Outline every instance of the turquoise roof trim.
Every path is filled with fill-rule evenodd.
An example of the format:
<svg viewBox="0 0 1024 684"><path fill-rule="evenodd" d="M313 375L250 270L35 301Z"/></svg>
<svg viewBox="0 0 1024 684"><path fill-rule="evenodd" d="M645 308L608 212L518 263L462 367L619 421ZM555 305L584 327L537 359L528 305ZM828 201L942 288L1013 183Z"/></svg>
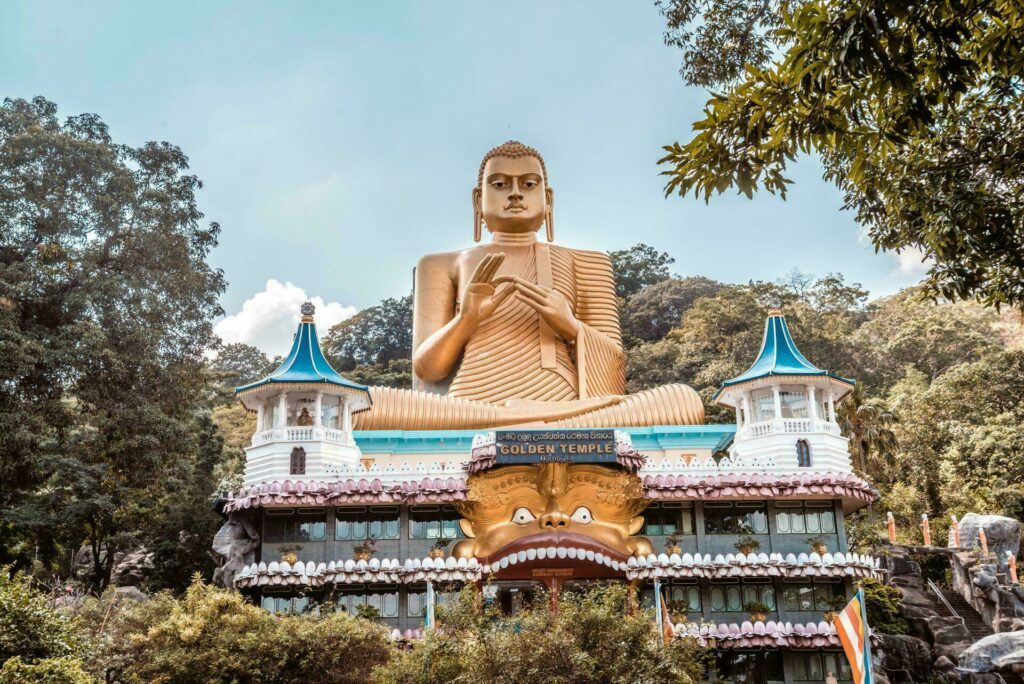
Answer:
<svg viewBox="0 0 1024 684"><path fill-rule="evenodd" d="M405 431L401 430L355 431L353 435L363 454L384 453L408 454L429 453L468 453L472 446L473 437L479 433L491 431L483 428L482 430L439 430ZM715 424L711 425L665 426L638 428L618 428L630 434L634 447L640 450L679 449L711 449L714 453L727 447L735 435L736 428L735 424Z"/></svg>
<svg viewBox="0 0 1024 684"><path fill-rule="evenodd" d="M303 319L296 333L291 350L280 366L268 376L258 381L235 389L236 393L270 384L287 383L325 383L366 393L369 400L368 387L349 380L333 369L323 354L317 337L315 323Z"/></svg>
<svg viewBox="0 0 1024 684"><path fill-rule="evenodd" d="M773 314L767 318L760 351L757 358L749 369L739 376L723 382L713 398L717 398L725 389L731 386L770 376L818 376L829 377L852 386L855 381L816 367L805 358L795 345L784 317L780 314Z"/></svg>

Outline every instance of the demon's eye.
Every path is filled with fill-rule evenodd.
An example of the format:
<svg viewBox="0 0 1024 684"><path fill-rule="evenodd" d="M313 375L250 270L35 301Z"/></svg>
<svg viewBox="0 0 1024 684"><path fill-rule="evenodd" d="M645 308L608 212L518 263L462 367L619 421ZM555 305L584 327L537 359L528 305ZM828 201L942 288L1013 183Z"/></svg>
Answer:
<svg viewBox="0 0 1024 684"><path fill-rule="evenodd" d="M570 518L575 522L583 524L589 524L593 519L591 511L585 506L579 506Z"/></svg>
<svg viewBox="0 0 1024 684"><path fill-rule="evenodd" d="M535 516L525 507L518 507L515 511L512 517L512 522L520 525L524 525L536 520Z"/></svg>

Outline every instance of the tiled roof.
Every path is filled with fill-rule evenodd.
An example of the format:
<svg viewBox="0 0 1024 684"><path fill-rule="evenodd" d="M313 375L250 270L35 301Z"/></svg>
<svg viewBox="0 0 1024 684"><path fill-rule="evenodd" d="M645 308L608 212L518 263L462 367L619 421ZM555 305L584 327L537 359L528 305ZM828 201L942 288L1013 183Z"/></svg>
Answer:
<svg viewBox="0 0 1024 684"><path fill-rule="evenodd" d="M480 579L482 568L476 559L456 559L452 557L437 559L408 559L403 562L396 559L381 559L332 561L328 563L300 562L293 565L285 561L260 562L245 566L235 577L235 587L240 588L253 587L294 586L315 587L327 584L376 583L394 584L433 581L476 581Z"/></svg>
<svg viewBox="0 0 1024 684"><path fill-rule="evenodd" d="M822 495L855 498L870 502L877 500L880 496L866 481L852 474L811 473L790 475L765 473L728 473L709 476L648 474L643 477L643 484L648 497L654 499L674 499L678 498L697 499L720 498L761 497L774 498L803 495Z"/></svg>
<svg viewBox="0 0 1024 684"><path fill-rule="evenodd" d="M651 554L645 557L632 557L627 561L626 579L645 579L659 577L690 577L716 579L739 577L777 577L790 578L813 577L882 577L879 559L855 553L827 553L820 555L816 553L782 554L704 554Z"/></svg>
<svg viewBox="0 0 1024 684"><path fill-rule="evenodd" d="M275 481L247 487L229 495L223 509L225 513L238 510L271 506L309 506L346 505L364 503L445 503L465 499L466 485L464 478L427 478L416 481L407 481L396 484L385 484L379 479L347 479L331 481Z"/></svg>

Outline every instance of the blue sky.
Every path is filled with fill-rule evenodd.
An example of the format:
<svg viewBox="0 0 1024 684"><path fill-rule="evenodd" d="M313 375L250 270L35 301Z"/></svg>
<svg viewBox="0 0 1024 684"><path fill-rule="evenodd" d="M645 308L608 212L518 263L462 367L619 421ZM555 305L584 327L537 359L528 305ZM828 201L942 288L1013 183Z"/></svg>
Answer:
<svg viewBox="0 0 1024 684"><path fill-rule="evenodd" d="M221 244L211 257L230 282L222 303L231 317L219 328L223 334L275 351L288 343L297 300L316 296L329 322L387 297L408 293L414 261L423 253L464 248L471 240L470 192L482 153L508 138L519 139L542 150L556 194L557 242L608 251L644 241L676 257L675 271L734 282L778 278L795 268L816 275L839 271L881 296L918 280L912 261L874 253L812 158L790 169L796 184L786 203L765 193L752 200L730 193L705 204L692 198L664 198L656 163L663 144L686 139L707 98L705 90L685 87L678 75L679 53L662 44L663 21L652 2L566 2L471 3L466 1L400 2L34 2L7 0L0 4L0 97L47 96L65 113L100 113L119 141L168 140L182 147L205 186L198 200L208 218L222 223Z"/></svg>

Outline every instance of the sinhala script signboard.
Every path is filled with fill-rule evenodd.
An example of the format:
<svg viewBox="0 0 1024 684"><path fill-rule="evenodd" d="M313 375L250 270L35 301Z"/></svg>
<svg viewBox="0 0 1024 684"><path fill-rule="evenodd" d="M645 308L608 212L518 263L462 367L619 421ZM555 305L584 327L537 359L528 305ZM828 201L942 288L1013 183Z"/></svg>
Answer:
<svg viewBox="0 0 1024 684"><path fill-rule="evenodd" d="M545 462L567 462L590 463L616 462L614 429L559 429L557 430L518 430L496 431L496 465L503 465Z"/></svg>

